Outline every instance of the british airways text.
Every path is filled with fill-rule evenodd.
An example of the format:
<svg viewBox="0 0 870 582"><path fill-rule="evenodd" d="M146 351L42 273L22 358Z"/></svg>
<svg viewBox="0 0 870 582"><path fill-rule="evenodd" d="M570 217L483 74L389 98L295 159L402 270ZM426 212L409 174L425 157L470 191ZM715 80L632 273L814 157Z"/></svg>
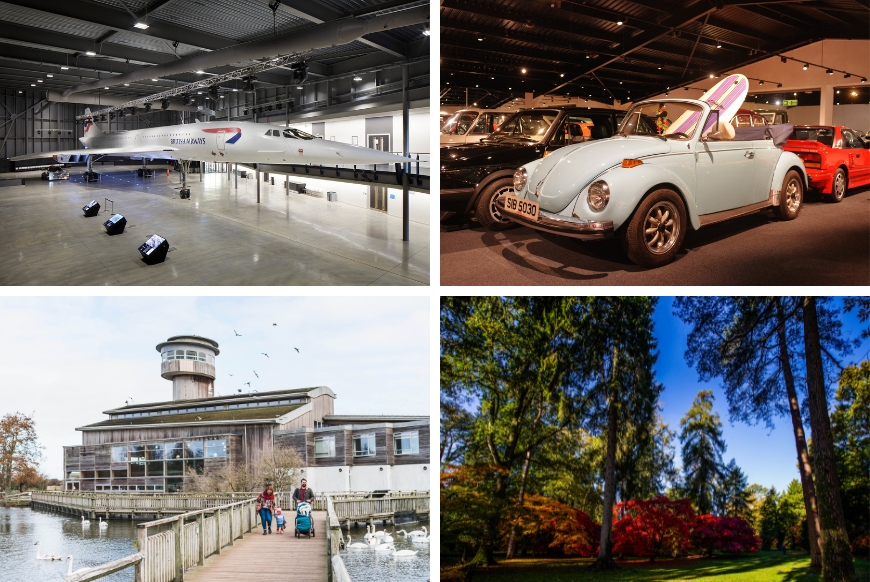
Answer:
<svg viewBox="0 0 870 582"><path fill-rule="evenodd" d="M185 138L181 139L171 138L169 143L172 145L183 145L190 144L194 145L199 144L205 144L205 140L204 136L199 138Z"/></svg>

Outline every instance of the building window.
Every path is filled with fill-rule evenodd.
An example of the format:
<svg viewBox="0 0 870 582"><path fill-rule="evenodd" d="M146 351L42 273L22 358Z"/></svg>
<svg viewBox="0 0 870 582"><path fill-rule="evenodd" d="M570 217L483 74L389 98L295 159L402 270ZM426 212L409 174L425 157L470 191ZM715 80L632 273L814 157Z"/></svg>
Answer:
<svg viewBox="0 0 870 582"><path fill-rule="evenodd" d="M130 461L145 461L145 445L131 445L129 448L129 455Z"/></svg>
<svg viewBox="0 0 870 582"><path fill-rule="evenodd" d="M110 473L112 473L108 470L97 470L96 473L96 477L99 478L109 478L111 477Z"/></svg>
<svg viewBox="0 0 870 582"><path fill-rule="evenodd" d="M315 438L315 458L328 457L335 457L335 436L326 436Z"/></svg>
<svg viewBox="0 0 870 582"><path fill-rule="evenodd" d="M207 355L207 363L213 365L214 365L214 357L211 355Z"/></svg>
<svg viewBox="0 0 870 582"><path fill-rule="evenodd" d="M205 353L201 352L197 352L197 360L205 362L206 360Z"/></svg>
<svg viewBox="0 0 870 582"><path fill-rule="evenodd" d="M146 446L146 456L147 460L151 461L164 460L164 449L163 444L150 444Z"/></svg>
<svg viewBox="0 0 870 582"><path fill-rule="evenodd" d="M162 461L153 461L147 463L147 474L149 477L158 476L164 476L164 465Z"/></svg>
<svg viewBox="0 0 870 582"><path fill-rule="evenodd" d="M411 431L413 432L394 433L394 451L396 455L417 454L419 453L419 442L418 431Z"/></svg>
<svg viewBox="0 0 870 582"><path fill-rule="evenodd" d="M94 477L94 471L89 471L83 470L82 473L82 478L85 479L93 479Z"/></svg>
<svg viewBox="0 0 870 582"><path fill-rule="evenodd" d="M116 463L121 462L127 462L127 446L112 446L112 462Z"/></svg>
<svg viewBox="0 0 870 582"><path fill-rule="evenodd" d="M184 359L184 355L185 351L183 350L176 350L175 353L175 359Z"/></svg>
<svg viewBox="0 0 870 582"><path fill-rule="evenodd" d="M166 493L174 493L181 492L182 488L183 480L181 479L166 479Z"/></svg>
<svg viewBox="0 0 870 582"><path fill-rule="evenodd" d="M194 474L198 475L202 475L204 472L204 463L203 459L188 459L184 461L185 463L185 474L190 475Z"/></svg>
<svg viewBox="0 0 870 582"><path fill-rule="evenodd" d="M145 477L145 462L130 462L130 477Z"/></svg>
<svg viewBox="0 0 870 582"><path fill-rule="evenodd" d="M186 441L185 444L185 458L203 458L204 454L203 445L203 441Z"/></svg>
<svg viewBox="0 0 870 582"><path fill-rule="evenodd" d="M81 472L77 471L72 471L67 474L67 478L70 479L80 479L81 477Z"/></svg>
<svg viewBox="0 0 870 582"><path fill-rule="evenodd" d="M182 443L178 442L178 443L164 443L165 451L165 459L179 459L183 458L183 447Z"/></svg>
<svg viewBox="0 0 870 582"><path fill-rule="evenodd" d="M186 353L186 359L191 360L195 360L197 359L197 355L195 351L191 351L189 349Z"/></svg>
<svg viewBox="0 0 870 582"><path fill-rule="evenodd" d="M122 469L116 469L112 470L112 476L115 478L125 478L128 476L128 472L126 468Z"/></svg>
<svg viewBox="0 0 870 582"><path fill-rule="evenodd" d="M375 456L375 434L367 434L365 435L358 435L353 437L354 457L365 456Z"/></svg>
<svg viewBox="0 0 870 582"><path fill-rule="evenodd" d="M224 458L227 456L226 449L226 439L220 439L218 440L206 440L206 449L205 453L207 458Z"/></svg>
<svg viewBox="0 0 870 582"><path fill-rule="evenodd" d="M183 475L184 468L183 461L166 461L166 476L179 476Z"/></svg>

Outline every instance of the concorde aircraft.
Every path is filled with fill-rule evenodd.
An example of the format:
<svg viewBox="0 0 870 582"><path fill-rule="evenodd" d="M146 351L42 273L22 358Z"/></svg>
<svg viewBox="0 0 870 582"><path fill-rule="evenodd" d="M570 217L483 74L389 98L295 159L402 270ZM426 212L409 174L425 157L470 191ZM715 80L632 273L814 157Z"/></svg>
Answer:
<svg viewBox="0 0 870 582"><path fill-rule="evenodd" d="M186 191L187 166L191 160L237 163L262 163L333 166L342 165L391 164L409 162L410 158L359 146L324 140L295 128L280 128L271 125L242 121L223 121L201 122L109 133L104 133L94 121L89 109L85 109L84 136L79 139L86 149L47 152L40 154L58 159L67 155L89 154L86 181L94 174L91 165L95 155L122 155L135 159L169 159L182 161L182 194ZM13 161L33 158L35 154L12 157Z"/></svg>

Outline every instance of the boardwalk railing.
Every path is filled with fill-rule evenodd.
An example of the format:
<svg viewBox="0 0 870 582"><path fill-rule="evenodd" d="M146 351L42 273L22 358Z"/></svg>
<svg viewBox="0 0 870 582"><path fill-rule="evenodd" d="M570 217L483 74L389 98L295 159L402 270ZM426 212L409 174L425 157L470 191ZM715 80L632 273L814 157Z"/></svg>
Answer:
<svg viewBox="0 0 870 582"><path fill-rule="evenodd" d="M327 521L326 519L327 531L327 562L328 582L351 582L340 553L341 546L343 545L343 541L341 526L335 510L333 502L330 496L326 494Z"/></svg>
<svg viewBox="0 0 870 582"><path fill-rule="evenodd" d="M357 493L329 494L330 498L335 510L335 516L341 521L366 521L370 519L391 518L396 512L409 512L413 511L419 514L429 514L430 491L417 491L413 492L393 492L385 494L381 497L372 497L370 493L363 496Z"/></svg>
<svg viewBox="0 0 870 582"><path fill-rule="evenodd" d="M143 556L136 566L136 582L181 582L184 578L184 571L196 566L203 566L206 557L213 554L221 554L224 547L234 545L234 541L252 530L258 523L254 497L220 506L199 510L138 525L137 547ZM171 524L171 529L149 536L148 529Z"/></svg>

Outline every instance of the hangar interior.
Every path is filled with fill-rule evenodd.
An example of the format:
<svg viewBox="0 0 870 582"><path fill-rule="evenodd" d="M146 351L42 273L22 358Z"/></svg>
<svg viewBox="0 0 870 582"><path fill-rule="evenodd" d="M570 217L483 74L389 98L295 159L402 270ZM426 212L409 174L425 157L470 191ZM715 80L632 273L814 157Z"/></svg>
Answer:
<svg viewBox="0 0 870 582"><path fill-rule="evenodd" d="M205 4L196 0L15 0L0 3L0 88L3 128L0 141L0 226L7 235L0 244L0 268L1 284L205 284L209 285L280 284L426 285L429 281L429 1L361 0L219 0ZM353 164L353 158L332 168L313 164L225 163L218 157L192 160L182 187L183 164L171 160L116 154L62 157L69 180L40 179L48 168L62 165L46 153L81 149L87 127L86 108L103 134L131 135L148 128L171 127L187 132L203 121L254 122L266 128L295 128L318 139L409 156L409 164ZM169 242L169 254L161 264L147 264L136 248L154 233ZM101 222L118 213L129 221L122 237L108 236ZM99 219L83 220L81 207L92 200L100 202ZM91 170L100 176L96 182L87 180Z"/></svg>
<svg viewBox="0 0 870 582"><path fill-rule="evenodd" d="M441 74L440 114L447 122L441 131L441 284L690 284L870 284L870 227L863 209L870 197L867 185L870 134L870 14L865 3L854 0L777 1L719 0L560 0L541 2L509 0L442 0L440 18ZM548 223L549 231L508 220L502 227L494 221L505 216L492 198L514 193L514 173L520 169L547 168L549 178L560 174L569 158L576 168L596 150L595 140L614 136L627 112L644 100L702 99L733 74L743 78L741 114L731 113L735 129L742 123L828 126L832 145L820 162L789 141L781 148L807 162L798 219L784 223L772 217L773 198L756 213L728 208L728 221L702 216L711 226L683 225L683 248L669 264L647 269L630 261L623 245L629 221L613 224L612 240L592 241L566 235ZM555 129L520 145L505 135L488 144L474 143L499 127L481 121L486 113L511 131L519 111L550 108L566 123L570 115L585 132L559 155ZM536 190L545 176L536 175L528 191L541 211L580 221L582 217L564 203L545 209L546 187ZM834 198L837 165L828 166L836 156L843 157L844 193ZM698 195L712 180L699 171L684 197ZM731 178L715 180L714 187L724 193L734 189L739 164L733 164ZM704 137L695 136L687 146L701 156L714 145ZM850 252L834 258L819 238L843 248L842 240L848 237ZM741 164L759 164L760 150L745 153ZM810 175L828 172L827 186ZM466 131L458 119L478 119ZM720 106L710 98L710 112ZM640 202L651 192L638 192ZM474 127L486 129L472 137ZM839 224L835 235L827 226Z"/></svg>

